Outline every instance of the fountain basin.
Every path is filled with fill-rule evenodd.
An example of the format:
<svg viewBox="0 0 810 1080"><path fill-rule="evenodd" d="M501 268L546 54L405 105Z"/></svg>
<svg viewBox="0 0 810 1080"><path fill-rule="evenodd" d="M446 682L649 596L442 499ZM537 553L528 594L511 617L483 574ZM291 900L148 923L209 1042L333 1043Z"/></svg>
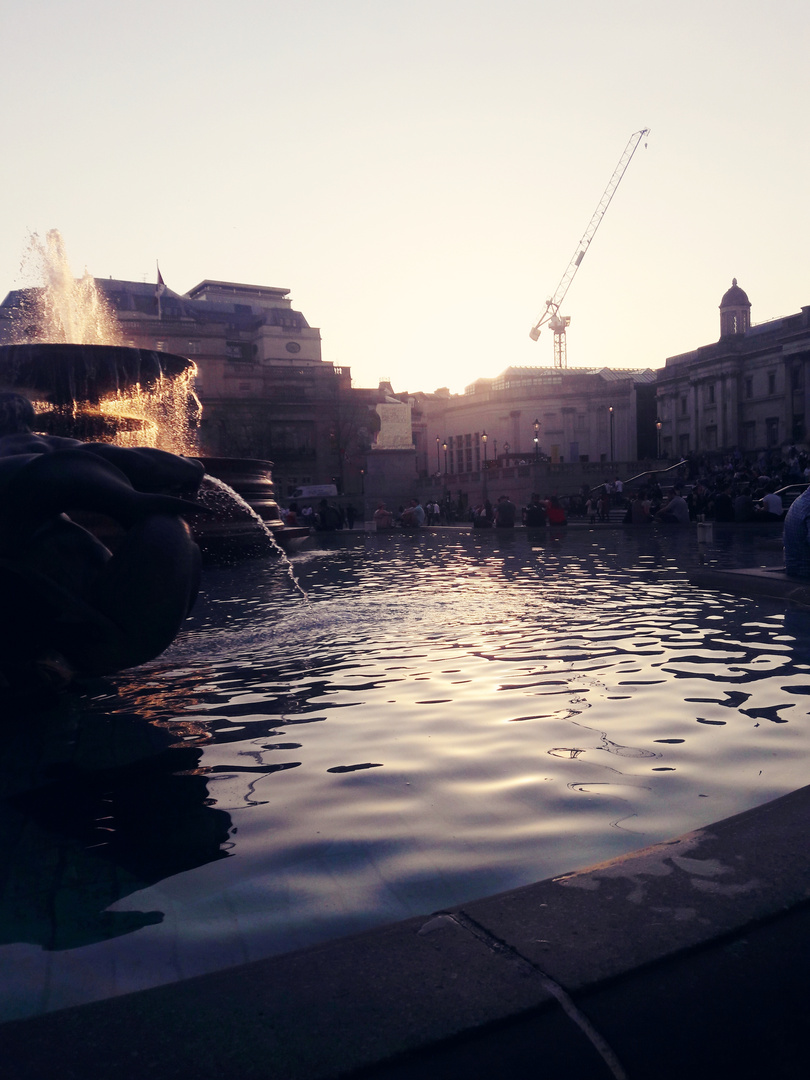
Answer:
<svg viewBox="0 0 810 1080"><path fill-rule="evenodd" d="M172 354L126 346L53 343L35 343L0 346L0 387L24 393L35 401L45 401L57 406L72 406L79 402L99 403L106 397L134 389L151 390L163 379L175 379L194 370L195 366L191 360Z"/></svg>
<svg viewBox="0 0 810 1080"><path fill-rule="evenodd" d="M288 550L308 537L312 531L307 527L287 527L281 519L272 478L272 462L262 459L207 457L198 457L207 472L197 500L215 511L216 518L201 515L190 522L204 557L214 560L229 559L236 555L247 557L272 553L276 546ZM227 486L241 501L234 500L228 492L210 478Z"/></svg>
<svg viewBox="0 0 810 1080"><path fill-rule="evenodd" d="M22 393L34 402L37 413L36 430L45 434L129 446L155 446L195 456L188 404L196 402L188 384L197 368L190 359L169 353L114 345L47 343L0 346L0 389ZM191 519L194 534L205 557L213 559L266 555L280 546L287 547L309 535L309 529L286 529L280 516L272 478L272 462L258 459L208 457L201 459L208 476L216 479L202 484L199 501L217 514L215 519L201 513ZM115 546L118 531L111 523L84 515L81 521L109 546ZM217 479L237 494L235 499L217 484ZM128 411L142 411L145 415L127 415Z"/></svg>

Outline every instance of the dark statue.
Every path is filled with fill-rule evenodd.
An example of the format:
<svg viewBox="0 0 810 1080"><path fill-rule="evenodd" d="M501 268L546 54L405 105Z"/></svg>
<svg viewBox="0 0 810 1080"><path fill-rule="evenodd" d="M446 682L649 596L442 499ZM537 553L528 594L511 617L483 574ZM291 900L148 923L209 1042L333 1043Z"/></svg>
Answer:
<svg viewBox="0 0 810 1080"><path fill-rule="evenodd" d="M207 511L193 500L205 473L201 462L151 448L125 448L33 433L34 411L29 400L16 392L0 394L0 697L36 698L62 690L76 678L108 675L154 658L171 644L195 601L202 557L183 515Z"/></svg>

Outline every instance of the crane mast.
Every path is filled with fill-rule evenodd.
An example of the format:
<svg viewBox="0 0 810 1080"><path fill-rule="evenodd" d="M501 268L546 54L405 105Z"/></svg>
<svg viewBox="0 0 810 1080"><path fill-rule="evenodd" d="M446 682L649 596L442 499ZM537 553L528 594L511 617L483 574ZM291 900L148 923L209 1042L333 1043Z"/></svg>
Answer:
<svg viewBox="0 0 810 1080"><path fill-rule="evenodd" d="M642 138L649 133L649 129L641 129L631 136L605 190L573 255L552 297L546 301L545 310L530 331L530 338L535 341L539 339L541 327L547 323L554 334L554 368L563 368L567 366L566 329L570 322L570 317L560 315L559 310L565 296L627 168Z"/></svg>

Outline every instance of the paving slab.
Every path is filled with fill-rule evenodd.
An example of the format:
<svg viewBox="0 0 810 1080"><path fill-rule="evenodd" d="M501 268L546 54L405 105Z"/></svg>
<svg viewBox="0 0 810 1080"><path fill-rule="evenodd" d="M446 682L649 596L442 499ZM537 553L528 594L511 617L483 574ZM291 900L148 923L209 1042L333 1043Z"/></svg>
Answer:
<svg viewBox="0 0 810 1080"><path fill-rule="evenodd" d="M688 570L688 576L691 583L699 587L740 595L754 597L764 596L804 607L810 606L810 581L789 577L783 567L768 568L764 567L745 569L721 569L699 567Z"/></svg>
<svg viewBox="0 0 810 1080"><path fill-rule="evenodd" d="M779 1043L783 1060L762 1076L791 1078L804 1061L804 1030L791 1027L806 1008L810 943L810 864L805 851L810 819L810 788L679 838L582 871L302 951L134 994L0 1026L0 1064L4 1080L112 1080L209 1080L331 1080L351 1076L395 1080L505 1075L541 1077L566 1075L586 1080L751 1075L746 1063L771 1061ZM718 1052L706 1053L701 1041L732 1039L734 1018L769 1032L758 1059L751 1049L734 1055L735 1071L718 1071ZM685 1038L669 1056L664 1044L680 1030ZM736 1040L745 1049L747 1033Z"/></svg>
<svg viewBox="0 0 810 1080"><path fill-rule="evenodd" d="M114 1077L185 1078L192 1080L277 1077L292 1080L332 1077L553 1001L530 967L505 954L497 954L447 916L414 919L329 944L178 983L0 1026L0 1056L3 1080L39 1080L53 1074L54 1061L59 1061L59 1080L109 1080Z"/></svg>
<svg viewBox="0 0 810 1080"><path fill-rule="evenodd" d="M493 938L506 944L571 991L593 985L687 949L693 949L739 928L780 913L810 898L810 862L807 858L807 837L810 832L810 788L805 787L771 802L673 840L656 844L584 870L464 905L463 912Z"/></svg>

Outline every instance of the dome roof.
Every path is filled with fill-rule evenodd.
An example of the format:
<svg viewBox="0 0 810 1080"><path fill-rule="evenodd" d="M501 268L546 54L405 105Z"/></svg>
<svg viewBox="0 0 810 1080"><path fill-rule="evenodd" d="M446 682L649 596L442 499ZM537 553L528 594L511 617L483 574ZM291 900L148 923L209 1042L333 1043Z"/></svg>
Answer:
<svg viewBox="0 0 810 1080"><path fill-rule="evenodd" d="M746 292L737 285L737 279L733 278L731 287L723 296L720 304L720 308L745 306L750 308L751 305Z"/></svg>

